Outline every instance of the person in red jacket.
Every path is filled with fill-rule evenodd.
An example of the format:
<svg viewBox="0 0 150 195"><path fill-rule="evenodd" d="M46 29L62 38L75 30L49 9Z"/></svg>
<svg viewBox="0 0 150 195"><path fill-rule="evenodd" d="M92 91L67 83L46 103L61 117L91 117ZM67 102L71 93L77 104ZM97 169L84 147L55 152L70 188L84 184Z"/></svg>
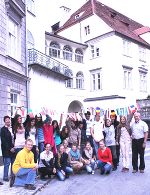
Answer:
<svg viewBox="0 0 150 195"><path fill-rule="evenodd" d="M55 155L56 153L56 147L54 137L54 131L53 127L51 123L52 122L52 118L48 115L46 115L46 121L45 119L43 127L44 139L44 144L47 145L45 144L50 144L52 146L52 150Z"/></svg>
<svg viewBox="0 0 150 195"><path fill-rule="evenodd" d="M97 164L98 168L101 170L101 174L102 176L105 172L105 174L109 174L112 168L112 157L111 150L107 147L105 145L103 140L102 139L99 143L99 147L100 146L98 150L98 159Z"/></svg>

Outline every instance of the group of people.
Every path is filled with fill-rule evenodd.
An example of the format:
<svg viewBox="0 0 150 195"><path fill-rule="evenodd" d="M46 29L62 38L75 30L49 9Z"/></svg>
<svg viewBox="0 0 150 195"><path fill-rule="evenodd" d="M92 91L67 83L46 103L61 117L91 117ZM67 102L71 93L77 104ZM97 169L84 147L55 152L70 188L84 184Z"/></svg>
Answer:
<svg viewBox="0 0 150 195"><path fill-rule="evenodd" d="M140 173L144 173L145 166L144 157L144 152L148 135L148 127L146 123L140 119L140 113L134 112L127 116L120 116L120 121L117 121L117 117L115 113L111 114L110 118L101 119L99 113L96 114L94 120L91 119L91 114L88 110L85 114L81 114L82 120L80 121L75 121L68 117L67 117L65 126L62 127L62 114L59 121L53 120L48 114L43 122L41 114L37 114L34 118L27 115L27 120L23 123L20 115L16 115L12 120L9 116L4 116L4 125L1 129L1 146L4 165L3 181L10 181L10 188L14 185L19 186L23 186L27 189L31 190L35 190L34 182L38 174L42 180L49 178L53 175L56 175L59 180L64 181L71 174L79 173L84 169L90 174L94 174L96 169L99 169L101 175L106 174L110 174L111 171L116 171L119 164L120 152L122 156L122 172L128 172L130 164L129 155L130 148L132 145L132 161L133 173L136 173L139 169ZM9 167L11 164L11 175L9 180ZM138 167L138 155L140 155L140 164ZM130 123L134 115L134 122Z"/></svg>

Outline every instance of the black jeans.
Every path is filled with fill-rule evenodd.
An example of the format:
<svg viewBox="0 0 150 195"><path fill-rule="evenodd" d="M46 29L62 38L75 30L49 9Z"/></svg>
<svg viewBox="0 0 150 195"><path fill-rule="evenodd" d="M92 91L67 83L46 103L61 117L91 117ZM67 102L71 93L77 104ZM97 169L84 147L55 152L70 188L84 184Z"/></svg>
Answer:
<svg viewBox="0 0 150 195"><path fill-rule="evenodd" d="M119 164L120 154L120 145L116 145L116 150L117 160L117 164Z"/></svg>
<svg viewBox="0 0 150 195"><path fill-rule="evenodd" d="M47 174L49 176L54 174L53 171L53 169L51 168L44 167L40 167L39 169L38 167L39 174L40 172L41 177L45 177Z"/></svg>
<svg viewBox="0 0 150 195"><path fill-rule="evenodd" d="M134 170L138 170L138 153L140 156L140 163L139 170L144 170L145 168L144 156L145 148L143 148L143 146L144 138L140 138L142 139L133 139L132 142L132 165Z"/></svg>
<svg viewBox="0 0 150 195"><path fill-rule="evenodd" d="M114 168L117 168L117 163L118 163L117 159L116 150L116 145L112 145L114 146L107 146L110 148L112 156L113 164Z"/></svg>

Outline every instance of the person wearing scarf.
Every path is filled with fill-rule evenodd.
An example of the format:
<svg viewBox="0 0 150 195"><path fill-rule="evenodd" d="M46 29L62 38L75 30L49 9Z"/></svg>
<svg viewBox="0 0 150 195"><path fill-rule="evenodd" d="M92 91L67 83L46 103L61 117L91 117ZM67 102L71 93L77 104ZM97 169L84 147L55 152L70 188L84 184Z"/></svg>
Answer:
<svg viewBox="0 0 150 195"><path fill-rule="evenodd" d="M70 164L71 164L74 171L74 172L79 173L81 170L83 166L82 159L82 158L78 149L77 150L77 145L78 144L74 143L73 142L72 147L69 153L69 158Z"/></svg>
<svg viewBox="0 0 150 195"><path fill-rule="evenodd" d="M86 169L88 173L94 174L94 170L96 162L96 156L95 151L91 146L90 142L86 142L85 149L83 151L82 155L83 161L85 165Z"/></svg>
<svg viewBox="0 0 150 195"><path fill-rule="evenodd" d="M65 179L69 177L69 174L73 173L73 170L68 162L68 155L65 151L65 149L63 145L60 145L59 151L58 152L55 156L55 160L56 174L58 177L60 181L64 181Z"/></svg>
<svg viewBox="0 0 150 195"><path fill-rule="evenodd" d="M123 164L122 172L128 172L129 170L130 163L129 158L129 153L131 145L131 130L130 123L132 119L133 115L133 113L127 116L127 120L125 116L121 116L120 118L120 122L117 128L117 141L120 145L121 152L122 156L122 166Z"/></svg>

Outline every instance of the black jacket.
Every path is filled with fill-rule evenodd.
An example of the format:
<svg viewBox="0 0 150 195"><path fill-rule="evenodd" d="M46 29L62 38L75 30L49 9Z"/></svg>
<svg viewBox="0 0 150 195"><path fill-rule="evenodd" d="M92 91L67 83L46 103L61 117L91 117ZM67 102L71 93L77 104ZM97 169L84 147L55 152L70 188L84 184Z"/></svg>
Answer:
<svg viewBox="0 0 150 195"><path fill-rule="evenodd" d="M15 154L10 151L14 146L12 141L12 137L10 132L7 127L3 126L1 129L1 142L2 156L5 157L13 157L14 155Z"/></svg>
<svg viewBox="0 0 150 195"><path fill-rule="evenodd" d="M55 168L58 170L64 170L65 172L65 169L68 165L69 167L68 158L68 154L64 152L61 156L60 159L60 163L58 160L58 154L55 155Z"/></svg>

